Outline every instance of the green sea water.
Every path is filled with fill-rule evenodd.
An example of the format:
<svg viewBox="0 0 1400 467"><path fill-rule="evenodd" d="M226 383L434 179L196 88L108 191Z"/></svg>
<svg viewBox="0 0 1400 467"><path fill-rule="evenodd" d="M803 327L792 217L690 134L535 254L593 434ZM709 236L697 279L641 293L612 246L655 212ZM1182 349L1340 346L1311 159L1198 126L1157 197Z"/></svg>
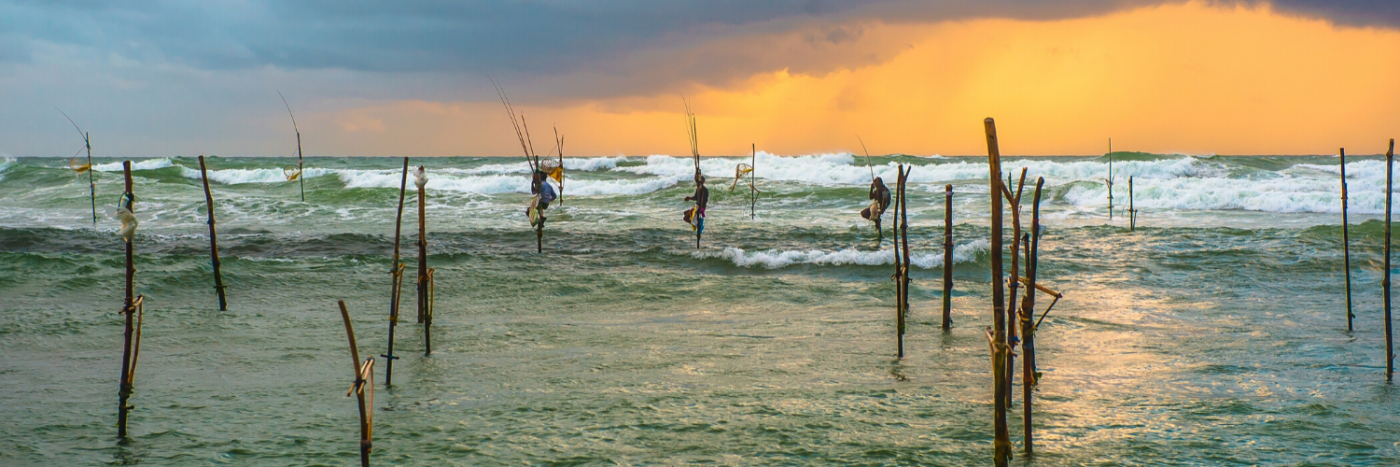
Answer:
<svg viewBox="0 0 1400 467"><path fill-rule="evenodd" d="M288 158L208 158L230 310L217 311L198 161L187 157L135 159L137 292L147 297L129 440L115 438L122 340L123 252L111 210L122 188L119 161L97 160L98 223L93 225L87 179L56 158L0 158L0 465L357 465L358 411L346 392L354 375L336 300L347 301L363 356L376 356L374 465L986 465L992 457L992 387L985 327L991 324L987 168L984 157L874 157L874 173L891 182L897 164L911 164L909 231L915 269L905 359L895 359L893 252L859 216L872 170L848 154L779 157L761 153L755 159L758 199L751 210L744 183L729 193L734 165L750 158L706 158L713 193L701 251L681 216L693 169L689 159L656 156L569 159L562 201L550 206L541 255L527 223L528 170L522 158L414 158L426 168L427 263L437 271L432 355L424 356L423 326L414 323L418 194L409 175L401 253L408 269L391 386L382 384L401 158L307 158L304 189L283 177ZM1347 332L1336 157L1200 157L1115 153L1114 217L1108 218L1107 157L1005 157L1004 169L1044 178L1040 281L1065 294L1036 335L1041 381L1035 391L1036 456L1022 456L1019 376L1010 424L1017 465L1400 465L1400 389L1386 382L1381 290L1385 165L1375 156L1348 159L1355 331ZM953 329L941 331L945 184L954 189ZM1127 176L1133 176L1137 229L1126 222Z"/></svg>

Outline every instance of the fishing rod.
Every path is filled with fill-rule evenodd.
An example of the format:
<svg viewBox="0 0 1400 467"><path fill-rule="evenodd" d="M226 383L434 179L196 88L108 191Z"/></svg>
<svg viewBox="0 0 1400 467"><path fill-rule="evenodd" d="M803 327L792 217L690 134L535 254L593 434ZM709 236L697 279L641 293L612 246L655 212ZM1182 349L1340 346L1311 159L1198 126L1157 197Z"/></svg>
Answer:
<svg viewBox="0 0 1400 467"><path fill-rule="evenodd" d="M873 184L875 177L873 171L873 165L871 164L870 157L868 153L868 150L864 144L862 139L857 135L858 140L861 144L867 160L867 165L870 170L872 181Z"/></svg>
<svg viewBox="0 0 1400 467"><path fill-rule="evenodd" d="M294 125L294 129L296 133L298 153L297 178L300 184L301 199L304 203L305 199L304 182L303 169L303 160L300 134L292 111L284 96L278 91L279 96L283 101L288 111Z"/></svg>
<svg viewBox="0 0 1400 467"><path fill-rule="evenodd" d="M80 134L84 140L87 153L88 164L84 170L89 173L90 183L90 194L92 206L92 215L94 226L96 228L97 220L97 216L95 208L95 180L92 168L93 165L91 153L90 138L89 134L80 129L70 117L60 109L54 108L66 117Z"/></svg>

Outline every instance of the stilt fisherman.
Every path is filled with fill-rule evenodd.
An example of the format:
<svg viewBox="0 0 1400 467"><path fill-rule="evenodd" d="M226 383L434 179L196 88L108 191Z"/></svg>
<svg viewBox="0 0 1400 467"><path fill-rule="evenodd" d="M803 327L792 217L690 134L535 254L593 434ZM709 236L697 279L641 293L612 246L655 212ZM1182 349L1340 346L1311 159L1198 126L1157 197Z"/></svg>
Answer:
<svg viewBox="0 0 1400 467"><path fill-rule="evenodd" d="M883 233L881 223L881 218L884 211L891 202L891 195L889 190L884 184L881 178L875 176L869 189L868 198L872 201L870 205L860 213L863 218L874 222L878 235L877 243L881 242L883 238Z"/></svg>

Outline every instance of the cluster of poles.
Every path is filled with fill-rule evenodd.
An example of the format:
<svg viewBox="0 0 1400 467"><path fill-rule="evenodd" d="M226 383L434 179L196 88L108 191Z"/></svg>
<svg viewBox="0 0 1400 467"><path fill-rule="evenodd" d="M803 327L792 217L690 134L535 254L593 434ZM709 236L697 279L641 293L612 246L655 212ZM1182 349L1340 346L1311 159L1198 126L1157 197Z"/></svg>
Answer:
<svg viewBox="0 0 1400 467"><path fill-rule="evenodd" d="M1007 419L1013 396L1016 349L1019 345L1022 358L1023 447L1027 455L1034 453L1033 392L1041 375L1036 369L1035 337L1039 326L1063 295L1037 280L1041 197L1045 179L1037 178L1032 192L1030 230L1023 231L1021 212L1027 172L1023 167L1018 179L1007 173L1004 181L995 121L988 117L984 122L988 153L990 205L991 292L993 325L984 329L991 356L994 403L994 458L996 466L1006 466L1013 455ZM123 352L119 392L118 437L127 438L127 423L140 349L144 296L134 294L136 268L134 263L135 199L130 161L123 161L124 190L117 211L125 246L125 296L121 310L125 322ZM911 283L911 252L908 241L906 185L913 167L898 163L893 216L897 354L902 360ZM368 466L372 448L374 356L361 359L347 305L342 299L338 304L349 342L354 377L347 397L357 397L360 414L361 465ZM427 264L425 167L417 167L418 215L417 322L423 325L424 356L430 355L434 296L434 269ZM379 355L385 359L385 386L392 385L395 333L399 318L405 263L400 261L400 242L410 158L404 157L392 256L387 353ZM1394 364L1391 317L1390 246L1394 139L1386 153L1386 182L1383 297L1386 347L1386 380L1392 379ZM943 256L942 330L951 330L951 299L953 284L953 186L945 185L945 212ZM214 199L210 190L205 157L198 157L208 216L211 263L219 310L227 310L228 303L222 275L217 240ZM1345 158L1344 148L1339 151L1348 332L1353 329ZM753 164L737 166L735 184L745 175L749 175L751 214L758 192L754 183ZM80 172L88 171L91 179L91 148L88 134L79 129L88 152L88 164L73 167ZM1133 204L1132 176L1128 178L1130 228L1134 228L1137 212ZM1036 313L1037 291L1053 298L1042 312ZM1011 244L1004 244L1006 212L1011 213ZM1112 215L1112 174L1108 177L1110 219ZM560 148L560 166L562 171L562 138L555 137ZM295 172L300 179L300 159ZM96 222L94 187L93 210Z"/></svg>

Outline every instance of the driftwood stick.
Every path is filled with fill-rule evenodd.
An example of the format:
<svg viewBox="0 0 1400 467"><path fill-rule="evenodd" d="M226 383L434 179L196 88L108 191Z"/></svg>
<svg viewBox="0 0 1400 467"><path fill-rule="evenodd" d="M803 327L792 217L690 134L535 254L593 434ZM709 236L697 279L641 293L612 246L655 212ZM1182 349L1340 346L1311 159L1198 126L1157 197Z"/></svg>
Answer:
<svg viewBox="0 0 1400 467"><path fill-rule="evenodd" d="M210 234L211 256L211 261L220 311L226 311L227 305L224 286L221 275L221 264L217 245L215 213L212 197L207 176L207 172L204 155L198 157L208 213L208 222Z"/></svg>
<svg viewBox="0 0 1400 467"><path fill-rule="evenodd" d="M1351 276L1350 274L1348 222L1347 216L1348 204L1347 185L1345 167L1345 148L1339 148L1339 161L1341 192L1341 198L1344 259L1346 304L1347 318L1347 328L1349 332L1353 331L1353 325L1354 315L1352 309Z"/></svg>
<svg viewBox="0 0 1400 467"><path fill-rule="evenodd" d="M989 117L984 120L985 133L988 148L991 210L990 233L990 251L994 252L990 258L994 329L989 335L989 344L992 348L994 373L994 431L994 462L997 467L1007 467L1011 454L1011 448L1007 420L1007 409L1005 377L1004 370L1006 350L1006 314L1002 256L1002 228L1003 210L999 145L994 120Z"/></svg>
<svg viewBox="0 0 1400 467"><path fill-rule="evenodd" d="M943 274L943 304L942 327L944 331L949 331L952 323L951 316L951 293L953 285L953 271L954 249L952 229L953 221L953 188L949 183L945 188L945 228Z"/></svg>
<svg viewBox="0 0 1400 467"><path fill-rule="evenodd" d="M125 316L124 333L124 341L121 376L119 380L119 401L118 438L127 438L127 421L130 408L128 401L133 392L134 351L137 349L136 342L135 316L138 305L137 299L134 295L134 281L135 271L133 256L133 240L125 240L125 295L122 312ZM119 201L119 210L122 204L129 195L131 201L128 208L134 212L134 204L133 183L131 171L131 161L123 161L125 186L124 199Z"/></svg>

